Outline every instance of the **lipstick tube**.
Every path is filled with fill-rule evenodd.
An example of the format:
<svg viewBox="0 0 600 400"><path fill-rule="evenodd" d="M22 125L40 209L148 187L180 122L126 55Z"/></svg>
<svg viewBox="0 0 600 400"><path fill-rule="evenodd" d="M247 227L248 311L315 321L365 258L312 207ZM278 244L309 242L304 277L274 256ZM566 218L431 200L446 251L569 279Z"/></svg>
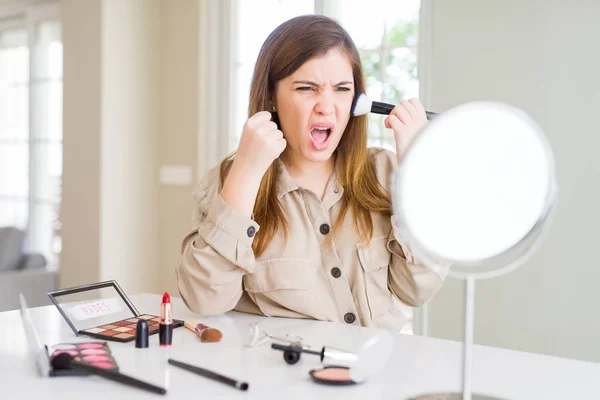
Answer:
<svg viewBox="0 0 600 400"><path fill-rule="evenodd" d="M160 316L159 329L159 340L160 346L170 346L172 343L173 323L172 312L172 307L169 294L165 292L162 299Z"/></svg>

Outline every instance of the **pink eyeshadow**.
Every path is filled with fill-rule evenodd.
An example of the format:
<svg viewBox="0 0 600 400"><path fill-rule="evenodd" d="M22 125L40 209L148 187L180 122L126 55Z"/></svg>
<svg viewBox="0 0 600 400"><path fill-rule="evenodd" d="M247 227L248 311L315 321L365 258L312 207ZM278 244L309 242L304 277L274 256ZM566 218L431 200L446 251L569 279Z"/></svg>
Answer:
<svg viewBox="0 0 600 400"><path fill-rule="evenodd" d="M53 355L54 356L58 355L62 353L66 353L72 356L76 356L80 353L78 351L72 350L64 350L66 351L60 350L58 350L54 352Z"/></svg>
<svg viewBox="0 0 600 400"><path fill-rule="evenodd" d="M78 347L84 349L97 349L102 348L105 346L104 343L82 343L78 344Z"/></svg>
<svg viewBox="0 0 600 400"><path fill-rule="evenodd" d="M81 351L81 353L85 355L102 355L106 354L106 351L102 349L86 349Z"/></svg>
<svg viewBox="0 0 600 400"><path fill-rule="evenodd" d="M111 361L111 357L104 355L90 355L88 356L84 356L82 361L89 362Z"/></svg>
<svg viewBox="0 0 600 400"><path fill-rule="evenodd" d="M108 368L112 368L114 365L114 364L107 362L93 362L95 363L91 363L91 365L101 368L108 369Z"/></svg>

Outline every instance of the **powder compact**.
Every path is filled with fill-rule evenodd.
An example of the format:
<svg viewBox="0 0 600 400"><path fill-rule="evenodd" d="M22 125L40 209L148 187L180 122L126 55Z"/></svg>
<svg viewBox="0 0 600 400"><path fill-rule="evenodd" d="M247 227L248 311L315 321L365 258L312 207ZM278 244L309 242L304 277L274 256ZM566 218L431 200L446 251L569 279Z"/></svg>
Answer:
<svg viewBox="0 0 600 400"><path fill-rule="evenodd" d="M53 358L63 353L69 354L76 361L90 365L94 367L115 372L118 371L118 366L106 342L61 343L50 346L42 345L38 332L33 322L25 297L20 293L19 299L21 318L27 341L29 352L35 361L36 367L39 375L45 377L67 376L80 375L89 375L84 369L73 369L69 368L65 369L54 368L52 361Z"/></svg>
<svg viewBox="0 0 600 400"><path fill-rule="evenodd" d="M328 346L323 346L320 351L298 342L284 344L278 343L271 343L271 349L283 351L284 359L287 364L295 364L299 362L301 353L310 354L319 356L320 360L325 366L320 369L313 369L308 373L315 383L338 386L351 385L364 382L370 377L375 375L386 366L392 353L391 349L394 345L394 336L389 332L382 330L369 338L366 342L362 344L356 353ZM279 337L275 340L282 341Z"/></svg>
<svg viewBox="0 0 600 400"><path fill-rule="evenodd" d="M358 382L352 380L349 367L326 366L320 369L312 370L309 373L312 379L317 383L339 386L352 385L358 383Z"/></svg>
<svg viewBox="0 0 600 400"><path fill-rule="evenodd" d="M118 367L116 361L112 356L109 348L106 342L84 342L82 343L62 343L51 346L48 350L51 358L63 353L71 355L75 361L82 362L95 367L107 370L118 371ZM86 371L82 369L64 369L66 370L53 369L50 373L51 376L76 375L87 375Z"/></svg>
<svg viewBox="0 0 600 400"><path fill-rule="evenodd" d="M108 341L127 342L135 340L138 321L143 320L147 322L149 335L158 333L160 317L152 314L140 314L115 280L112 280L49 292L48 296L73 331L76 336L83 335ZM173 329L184 325L184 321L173 319ZM156 304L158 309L161 304Z"/></svg>

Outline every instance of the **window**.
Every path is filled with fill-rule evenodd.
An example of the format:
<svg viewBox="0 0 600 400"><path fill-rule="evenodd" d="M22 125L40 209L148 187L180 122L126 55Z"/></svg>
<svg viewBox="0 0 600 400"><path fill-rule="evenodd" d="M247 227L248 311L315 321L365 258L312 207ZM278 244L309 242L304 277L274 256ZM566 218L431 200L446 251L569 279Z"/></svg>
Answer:
<svg viewBox="0 0 600 400"><path fill-rule="evenodd" d="M339 8L338 16L334 16L348 31L360 52L367 81L367 95L373 100L394 104L398 104L401 100L419 96L419 84L417 74L417 47L420 0L369 0L368 6ZM369 114L369 146L383 147L395 152L395 144L392 132L384 127L384 115Z"/></svg>
<svg viewBox="0 0 600 400"><path fill-rule="evenodd" d="M51 268L57 268L57 257L61 247L59 232L59 209L61 202L62 152L62 56L61 25L58 6L45 4L10 10L11 14L0 9L0 27L0 226L15 226L27 231L27 250L43 254Z"/></svg>

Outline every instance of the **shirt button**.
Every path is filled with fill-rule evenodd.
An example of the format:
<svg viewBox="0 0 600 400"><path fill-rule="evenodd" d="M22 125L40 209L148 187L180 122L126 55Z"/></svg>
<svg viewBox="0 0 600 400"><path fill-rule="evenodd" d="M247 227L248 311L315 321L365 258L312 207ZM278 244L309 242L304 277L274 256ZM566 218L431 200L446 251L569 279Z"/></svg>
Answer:
<svg viewBox="0 0 600 400"><path fill-rule="evenodd" d="M341 270L337 267L335 267L331 269L331 275L335 278L339 278L341 275Z"/></svg>
<svg viewBox="0 0 600 400"><path fill-rule="evenodd" d="M324 235L326 235L330 232L330 228L328 224L322 224L320 227L320 233Z"/></svg>
<svg viewBox="0 0 600 400"><path fill-rule="evenodd" d="M251 226L247 229L247 233L248 237L253 237L256 231L254 227L252 226Z"/></svg>
<svg viewBox="0 0 600 400"><path fill-rule="evenodd" d="M352 313L346 313L344 316L344 321L349 324L352 324L355 320L356 319L354 314Z"/></svg>

